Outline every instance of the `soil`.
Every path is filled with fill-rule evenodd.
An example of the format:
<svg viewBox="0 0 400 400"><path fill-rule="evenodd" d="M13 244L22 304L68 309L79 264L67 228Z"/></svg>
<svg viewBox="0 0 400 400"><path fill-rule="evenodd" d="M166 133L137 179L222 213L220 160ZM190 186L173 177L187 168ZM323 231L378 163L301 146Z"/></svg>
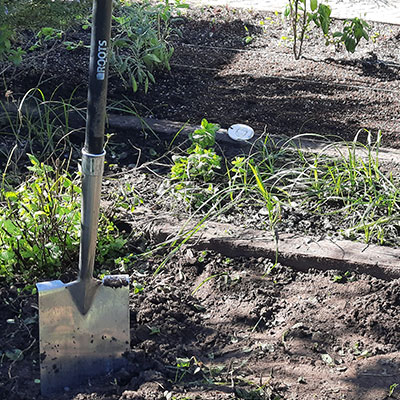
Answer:
<svg viewBox="0 0 400 400"><path fill-rule="evenodd" d="M288 36L288 27L281 17L272 13L215 6L195 9L175 22L182 35L171 38L175 51L171 63L171 71L155 73L157 84L151 85L147 95L141 90L134 94L131 88L122 88L120 80L116 73L111 71L108 97L110 106L122 100L141 115L176 121L198 123L205 118L226 128L235 123L249 124L258 132L292 136L304 133L336 136L352 140L358 131L366 129L374 135L381 129L383 136L383 146L400 148L399 100L400 71L398 43L400 36L400 26L371 22L370 41L361 40L354 54L348 54L344 48L336 49L334 45L325 46L325 40L313 29L305 40L301 59L296 61L292 52L292 41L281 39ZM68 52L60 41L47 41L40 49L29 53L30 62L6 71L3 86L3 97L8 89L8 100L16 100L32 87L40 86L47 100L53 97L70 99L72 92L74 102L83 105L86 100L88 60L89 49L82 47ZM84 31L66 32L64 39L73 42L80 40L86 45L90 45L90 32ZM336 21L331 31L340 30L342 22ZM26 38L26 48L33 44L34 38ZM245 36L251 37L251 42L246 45Z"/></svg>
<svg viewBox="0 0 400 400"><path fill-rule="evenodd" d="M400 344L399 323L400 294L398 280L387 282L364 275L347 274L341 281L335 271L322 272L313 270L301 274L279 264L268 276L264 274L272 264L264 258L227 258L211 252L199 252L186 248L176 255L159 275L152 277L154 259L136 265L131 277L144 285L144 290L131 296L130 308L131 328L131 351L127 356L127 367L112 375L91 380L90 384L52 397L62 399L270 399L388 399L389 387L399 381ZM15 288L1 288L1 323L3 350L11 352L2 354L0 397L6 399L41 399L39 385L35 380L39 378L38 328L37 303L35 296L19 296ZM16 350L22 350L23 360L10 361ZM392 398L397 398L395 389Z"/></svg>
<svg viewBox="0 0 400 400"><path fill-rule="evenodd" d="M130 306L131 348L125 368L108 376L97 378L78 388L69 388L52 398L69 400L104 399L192 399L379 400L400 398L396 384L400 382L400 293L398 280L386 281L369 276L332 270L299 272L264 258L228 258L211 251L198 251L187 245L166 259L166 249L129 264L132 285ZM371 23L374 32L379 32L374 42L362 43L353 56L323 45L312 32L300 60L294 60L288 43L279 39L287 32L278 15L212 7L193 11L179 22L183 37L174 40L175 53L171 71L156 74L157 85L150 87L149 94L123 89L115 75L110 78L110 103L128 99L145 116L197 123L204 117L225 127L238 122L250 124L258 131L293 136L306 131L352 139L359 129L367 129L375 135L382 129L384 145L399 148L399 69L397 44L400 38L400 27ZM0 281L0 399L40 399L38 309L37 296L23 293L19 283L9 287ZM5 72L7 99L10 103L39 82L47 99L58 84L57 96L69 98L73 90L76 104L85 104L88 50L83 48L70 52L56 42L48 44L27 64ZM112 192L124 178L147 188L143 202L158 185L144 175L108 167L105 192ZM128 169L135 167L137 157L128 143L116 143L108 154L109 160L122 161ZM146 136L140 145L141 163L165 151L161 144ZM134 214L119 215L120 229L129 230L133 219L138 230L151 222ZM138 253L155 246L151 236L144 236L131 243ZM89 40L88 32L70 32L67 38ZM156 174L165 174L165 165L152 168ZM254 40L245 45L246 26ZM158 274L153 273L164 260L168 260ZM76 143L83 138L77 134ZM157 201L151 205L157 210Z"/></svg>

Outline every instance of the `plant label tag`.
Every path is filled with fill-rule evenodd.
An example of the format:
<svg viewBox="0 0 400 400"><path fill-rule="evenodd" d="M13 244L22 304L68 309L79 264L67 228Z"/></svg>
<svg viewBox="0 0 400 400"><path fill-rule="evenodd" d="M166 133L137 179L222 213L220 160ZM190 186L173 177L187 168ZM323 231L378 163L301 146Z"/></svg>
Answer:
<svg viewBox="0 0 400 400"><path fill-rule="evenodd" d="M245 141L251 139L254 135L254 131L250 126L242 124L236 124L231 126L228 130L228 134L231 139L238 141Z"/></svg>

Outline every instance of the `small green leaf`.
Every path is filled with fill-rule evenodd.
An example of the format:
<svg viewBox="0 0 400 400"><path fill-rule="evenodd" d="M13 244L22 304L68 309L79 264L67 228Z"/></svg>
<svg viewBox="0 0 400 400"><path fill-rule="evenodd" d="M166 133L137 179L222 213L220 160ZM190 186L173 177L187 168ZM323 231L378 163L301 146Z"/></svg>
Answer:
<svg viewBox="0 0 400 400"><path fill-rule="evenodd" d="M11 360L14 361L22 361L24 357L23 354L22 350L18 349L14 349L12 350L7 350L5 353L6 357Z"/></svg>
<svg viewBox="0 0 400 400"><path fill-rule="evenodd" d="M310 0L310 6L312 11L315 11L317 9L318 5L318 1L316 0Z"/></svg>
<svg viewBox="0 0 400 400"><path fill-rule="evenodd" d="M132 83L132 88L135 93L136 93L138 89L138 85L136 80L134 76L132 75L131 79Z"/></svg>

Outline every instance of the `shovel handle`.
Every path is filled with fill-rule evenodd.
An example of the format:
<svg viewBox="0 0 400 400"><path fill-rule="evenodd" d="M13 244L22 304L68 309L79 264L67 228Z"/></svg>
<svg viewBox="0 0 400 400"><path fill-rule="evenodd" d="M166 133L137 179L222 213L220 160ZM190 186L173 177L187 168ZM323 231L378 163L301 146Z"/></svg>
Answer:
<svg viewBox="0 0 400 400"><path fill-rule="evenodd" d="M103 154L106 107L110 42L111 34L112 0L94 0L93 5L93 16L90 53L88 98L86 128L84 150L90 154Z"/></svg>

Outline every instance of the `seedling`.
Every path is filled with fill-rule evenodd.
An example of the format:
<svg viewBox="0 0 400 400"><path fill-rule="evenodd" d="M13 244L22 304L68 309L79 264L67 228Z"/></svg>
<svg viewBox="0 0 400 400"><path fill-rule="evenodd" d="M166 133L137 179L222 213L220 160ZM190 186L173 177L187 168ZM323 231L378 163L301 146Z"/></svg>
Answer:
<svg viewBox="0 0 400 400"><path fill-rule="evenodd" d="M390 385L388 395L390 397L392 397L393 394L398 385L397 383L392 383L394 384Z"/></svg>
<svg viewBox="0 0 400 400"><path fill-rule="evenodd" d="M220 128L219 124L210 123L204 118L201 122L201 128L196 129L193 133L189 134L189 137L193 144L194 145L198 144L202 149L214 146L215 144L216 133Z"/></svg>
<svg viewBox="0 0 400 400"><path fill-rule="evenodd" d="M345 283L351 281L352 281L355 279L351 272L349 271L347 271L343 274L335 275L333 278L333 282L338 283Z"/></svg>
<svg viewBox="0 0 400 400"><path fill-rule="evenodd" d="M53 40L60 39L63 37L64 33L62 30L53 28L51 27L42 27L39 32L36 34L37 40L35 44L29 48L29 50L33 51L43 46L43 43L47 41Z"/></svg>
<svg viewBox="0 0 400 400"><path fill-rule="evenodd" d="M246 33L245 39L244 37L244 42L245 44L249 44L253 41L253 37L251 35L247 26L245 24L244 28Z"/></svg>

